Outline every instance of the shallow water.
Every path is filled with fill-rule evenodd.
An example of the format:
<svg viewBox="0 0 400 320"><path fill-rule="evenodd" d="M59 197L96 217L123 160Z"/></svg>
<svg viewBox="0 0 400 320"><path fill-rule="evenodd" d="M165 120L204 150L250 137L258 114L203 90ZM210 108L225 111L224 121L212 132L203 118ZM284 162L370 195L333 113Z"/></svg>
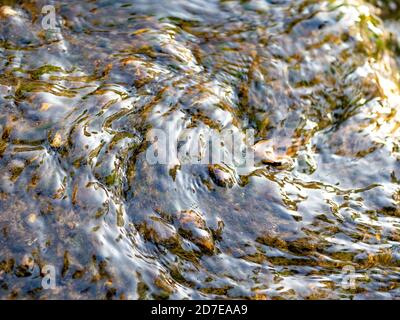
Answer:
<svg viewBox="0 0 400 320"><path fill-rule="evenodd" d="M384 299L400 297L400 187L399 40L398 7L386 2L294 0L218 1L214 0L38 1L4 1L0 14L0 297L4 299L104 298L113 299L249 298L254 299ZM145 158L151 143L149 135L154 129L170 130L171 139L196 138L213 131L231 130L245 148L253 148L245 138L246 129L254 129L256 146L271 145L277 157L286 157L288 166L258 160L253 166L182 164L175 158L166 165L150 165ZM43 30L41 7L55 5L57 28ZM57 288L43 289L44 266L55 266ZM351 286L344 285L348 275L354 280Z"/></svg>

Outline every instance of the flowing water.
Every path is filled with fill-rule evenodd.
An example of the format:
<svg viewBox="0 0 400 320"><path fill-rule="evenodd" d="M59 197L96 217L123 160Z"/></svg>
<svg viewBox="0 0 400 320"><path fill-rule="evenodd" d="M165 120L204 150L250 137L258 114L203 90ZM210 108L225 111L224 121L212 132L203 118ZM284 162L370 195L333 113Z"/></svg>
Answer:
<svg viewBox="0 0 400 320"><path fill-rule="evenodd" d="M398 65L400 61L400 6L394 1L320 0L76 0L40 1L1 1L0 24L0 298L7 299L185 299L234 298L267 299L379 299L400 298L400 98ZM276 159L286 159L288 165L279 165L274 161L256 161L253 166L182 164L178 160L152 166L146 159L146 151L151 145L149 134L153 129L170 130L173 139L198 138L205 134L230 129L246 147L271 146ZM55 6L56 28L43 28L42 6ZM55 267L56 287L48 289L41 286L48 266ZM243 137L249 128L255 130L254 146Z"/></svg>

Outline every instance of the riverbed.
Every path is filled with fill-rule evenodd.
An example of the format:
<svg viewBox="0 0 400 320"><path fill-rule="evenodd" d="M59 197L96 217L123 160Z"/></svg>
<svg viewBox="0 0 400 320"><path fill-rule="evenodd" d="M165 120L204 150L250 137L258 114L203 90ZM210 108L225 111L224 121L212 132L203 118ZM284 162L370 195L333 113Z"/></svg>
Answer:
<svg viewBox="0 0 400 320"><path fill-rule="evenodd" d="M2 1L0 19L0 299L392 299L400 297L400 107L399 73L400 7L397 1L318 0L151 0L39 1ZM154 139L153 132L167 132L167 141L179 141L177 148L186 151L197 141L227 131L235 138L233 146L256 152L252 163L228 161L198 163L171 155L167 146ZM156 142L160 153L169 155L167 162L149 162L148 152ZM218 150L232 156L229 143L222 143Z"/></svg>

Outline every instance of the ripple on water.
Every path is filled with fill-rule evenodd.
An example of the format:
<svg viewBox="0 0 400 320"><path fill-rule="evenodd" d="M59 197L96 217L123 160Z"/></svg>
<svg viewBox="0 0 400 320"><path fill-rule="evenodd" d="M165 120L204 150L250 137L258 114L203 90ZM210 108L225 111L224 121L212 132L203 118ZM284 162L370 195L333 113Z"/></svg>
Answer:
<svg viewBox="0 0 400 320"><path fill-rule="evenodd" d="M398 91L396 16L388 15L382 1L377 7L359 0L348 4L337 1L172 1L137 1L56 1L57 29L45 32L40 24L42 1L9 1L0 8L0 209L0 298L240 298L263 299L294 298L399 298L400 191ZM169 153L168 165L151 165L145 155L151 146L166 153L165 146L153 138L158 129L169 133L171 139L179 139L182 155L191 149L199 138L227 130L233 133L235 147L256 152L254 166L238 166L236 162L192 165ZM42 290L41 282L45 265L56 267L57 290ZM346 290L342 283L346 270L354 270L357 286ZM246 135L247 129L254 129L255 139L252 143ZM229 154L229 142L220 149Z"/></svg>

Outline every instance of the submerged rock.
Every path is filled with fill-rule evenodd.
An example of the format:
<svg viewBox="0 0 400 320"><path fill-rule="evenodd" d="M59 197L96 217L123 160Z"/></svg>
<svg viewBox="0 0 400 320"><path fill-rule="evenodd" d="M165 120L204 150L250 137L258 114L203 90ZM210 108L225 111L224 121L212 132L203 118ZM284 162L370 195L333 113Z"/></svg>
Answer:
<svg viewBox="0 0 400 320"><path fill-rule="evenodd" d="M203 251L207 253L214 253L214 242L213 237L211 231L207 227L205 222L201 214L193 210L188 210L186 211L182 211L177 214L178 224L179 231L182 236L186 237L192 241Z"/></svg>
<svg viewBox="0 0 400 320"><path fill-rule="evenodd" d="M151 216L146 218L146 219L143 223L137 224L137 228L139 232L143 235L145 239L150 241L156 244L161 245L168 247L175 246L180 246L177 232L174 227L170 225L161 219L155 216Z"/></svg>
<svg viewBox="0 0 400 320"><path fill-rule="evenodd" d="M0 18L6 18L15 16L19 13L16 11L11 7L5 5L0 7Z"/></svg>
<svg viewBox="0 0 400 320"><path fill-rule="evenodd" d="M217 186L227 188L231 188L233 187L235 183L235 179L232 172L228 167L220 165L209 165L208 167L208 171L211 178Z"/></svg>
<svg viewBox="0 0 400 320"><path fill-rule="evenodd" d="M253 146L255 161L257 163L261 162L261 163L272 166L282 169L292 167L293 163L292 159L288 156L281 154L279 154L274 151L274 147L273 142L269 141L259 141Z"/></svg>

